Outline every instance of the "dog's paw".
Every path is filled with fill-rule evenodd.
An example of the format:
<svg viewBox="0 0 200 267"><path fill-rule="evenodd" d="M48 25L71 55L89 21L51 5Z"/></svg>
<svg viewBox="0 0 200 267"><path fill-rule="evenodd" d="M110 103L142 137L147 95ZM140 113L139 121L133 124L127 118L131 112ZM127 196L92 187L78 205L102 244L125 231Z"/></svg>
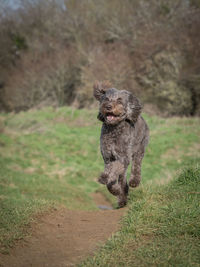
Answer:
<svg viewBox="0 0 200 267"><path fill-rule="evenodd" d="M105 185L106 184L107 184L108 179L108 175L106 173L102 173L98 179L98 182Z"/></svg>
<svg viewBox="0 0 200 267"><path fill-rule="evenodd" d="M138 186L139 186L140 182L140 180L132 179L129 181L129 186L134 188Z"/></svg>
<svg viewBox="0 0 200 267"><path fill-rule="evenodd" d="M127 202L127 200L119 200L118 203L118 208L122 208L126 206Z"/></svg>

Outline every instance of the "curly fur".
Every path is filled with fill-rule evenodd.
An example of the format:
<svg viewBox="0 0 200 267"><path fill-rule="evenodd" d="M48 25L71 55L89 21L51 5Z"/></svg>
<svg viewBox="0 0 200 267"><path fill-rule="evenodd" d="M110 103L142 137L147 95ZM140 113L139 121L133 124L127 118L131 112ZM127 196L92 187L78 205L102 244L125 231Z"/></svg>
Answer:
<svg viewBox="0 0 200 267"><path fill-rule="evenodd" d="M146 145L148 144L149 134L148 126L140 114L142 107L138 99L131 93L125 90L119 90L112 88L108 82L101 83L97 81L94 85L94 97L100 102L98 119L103 122L102 127L100 141L101 151L105 165L104 171L98 179L100 183L105 184L110 192L118 198L118 204L120 208L126 205L129 188L129 186L136 187L139 185L141 178L141 165L145 150ZM128 186L126 178L126 172L130 162L132 162L131 174Z"/></svg>

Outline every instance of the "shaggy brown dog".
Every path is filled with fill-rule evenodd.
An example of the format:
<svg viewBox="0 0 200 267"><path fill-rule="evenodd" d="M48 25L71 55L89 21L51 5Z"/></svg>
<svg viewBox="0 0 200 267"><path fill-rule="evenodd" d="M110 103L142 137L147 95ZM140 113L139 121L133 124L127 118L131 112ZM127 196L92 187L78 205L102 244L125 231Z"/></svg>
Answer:
<svg viewBox="0 0 200 267"><path fill-rule="evenodd" d="M100 141L101 147L101 152L104 160L105 166L104 172L99 176L99 182L106 185L109 191L118 198L118 203L119 207L126 206L129 187L126 178L126 172L129 164L132 161L131 175L129 183L130 187L136 187L139 185L141 178L141 165L145 150L146 145L148 144L149 134L148 126L144 120L140 115L142 107L138 99L131 93L125 90L118 90L110 87L108 83L104 83L96 82L94 85L94 96L100 103L98 119L103 122Z"/></svg>

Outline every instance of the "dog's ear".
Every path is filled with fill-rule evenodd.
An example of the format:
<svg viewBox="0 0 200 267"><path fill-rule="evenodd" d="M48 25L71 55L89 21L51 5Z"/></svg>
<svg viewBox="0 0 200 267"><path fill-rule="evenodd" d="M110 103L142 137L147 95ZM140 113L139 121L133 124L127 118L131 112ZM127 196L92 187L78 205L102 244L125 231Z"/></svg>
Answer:
<svg viewBox="0 0 200 267"><path fill-rule="evenodd" d="M102 95L105 94L106 90L109 88L111 88L111 85L109 81L102 81L104 82L95 81L93 88L93 94L95 98L99 101Z"/></svg>
<svg viewBox="0 0 200 267"><path fill-rule="evenodd" d="M126 119L132 123L135 123L137 120L139 115L140 115L142 108L142 106L140 102L133 94L129 92L128 97L127 111L127 115Z"/></svg>
<svg viewBox="0 0 200 267"><path fill-rule="evenodd" d="M97 117L97 119L103 122L105 121L105 120L102 114L101 115L100 111Z"/></svg>

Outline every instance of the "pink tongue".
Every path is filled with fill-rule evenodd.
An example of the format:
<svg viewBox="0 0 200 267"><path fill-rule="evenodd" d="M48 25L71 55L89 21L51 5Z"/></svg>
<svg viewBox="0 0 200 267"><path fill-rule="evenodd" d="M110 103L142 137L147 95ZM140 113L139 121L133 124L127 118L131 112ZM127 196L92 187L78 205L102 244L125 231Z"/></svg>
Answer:
<svg viewBox="0 0 200 267"><path fill-rule="evenodd" d="M114 119L114 116L109 115L108 117L107 115L107 120L109 120L110 121Z"/></svg>

